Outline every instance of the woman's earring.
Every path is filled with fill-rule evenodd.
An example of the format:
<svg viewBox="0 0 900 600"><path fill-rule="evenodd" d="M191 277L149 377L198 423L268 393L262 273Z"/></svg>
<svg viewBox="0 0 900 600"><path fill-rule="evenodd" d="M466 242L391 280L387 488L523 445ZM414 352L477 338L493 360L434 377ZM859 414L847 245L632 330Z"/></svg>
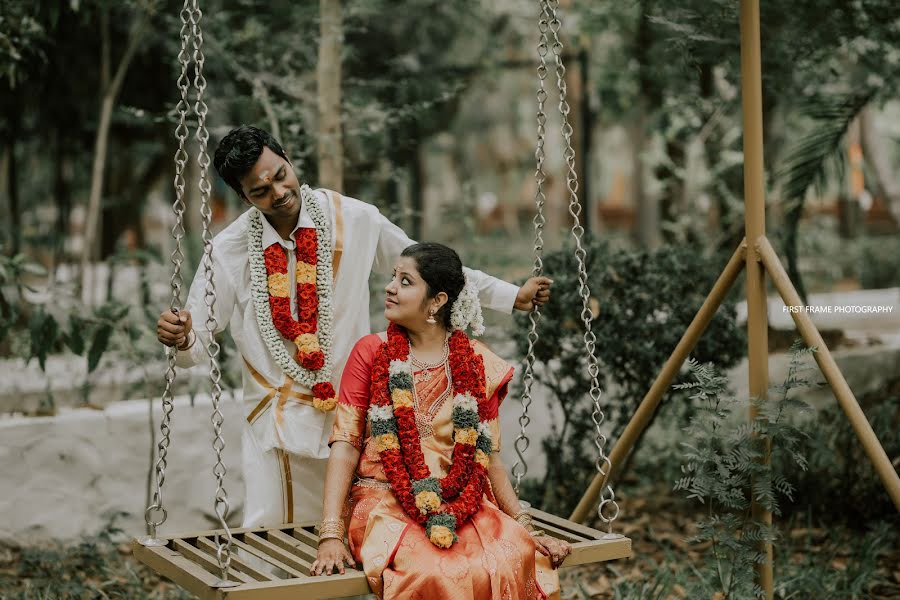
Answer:
<svg viewBox="0 0 900 600"><path fill-rule="evenodd" d="M426 320L426 321L429 325L433 325L437 323L434 317L434 312L435 311L431 310L429 312L429 316Z"/></svg>

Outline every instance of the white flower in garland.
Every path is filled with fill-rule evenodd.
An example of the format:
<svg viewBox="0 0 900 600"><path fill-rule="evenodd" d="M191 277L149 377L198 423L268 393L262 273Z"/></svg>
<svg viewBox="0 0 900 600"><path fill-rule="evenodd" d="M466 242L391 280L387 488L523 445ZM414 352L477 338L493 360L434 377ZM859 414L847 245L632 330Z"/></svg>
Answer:
<svg viewBox="0 0 900 600"><path fill-rule="evenodd" d="M257 321L266 346L275 361L287 375L297 382L311 389L317 384L330 381L333 362L332 352L333 344L333 278L330 222L314 193L306 184L300 188L301 201L305 204L316 229L317 238L316 285L318 300L318 336L320 347L324 355L324 365L318 371L311 371L303 367L288 353L281 335L273 323L269 298L267 275L264 258L262 214L257 210L251 210L248 237L248 250L251 278L251 289Z"/></svg>
<svg viewBox="0 0 900 600"><path fill-rule="evenodd" d="M468 277L466 277L466 282L461 292L451 307L451 329L465 331L469 326L473 335L478 336L484 334L484 325L481 307L477 292Z"/></svg>
<svg viewBox="0 0 900 600"><path fill-rule="evenodd" d="M402 360L392 360L389 365L389 375L407 374L411 376L412 370L411 360L400 361Z"/></svg>
<svg viewBox="0 0 900 600"><path fill-rule="evenodd" d="M454 408L458 407L476 413L478 412L478 407L476 399L467 393L465 394L456 394L453 400L453 404Z"/></svg>

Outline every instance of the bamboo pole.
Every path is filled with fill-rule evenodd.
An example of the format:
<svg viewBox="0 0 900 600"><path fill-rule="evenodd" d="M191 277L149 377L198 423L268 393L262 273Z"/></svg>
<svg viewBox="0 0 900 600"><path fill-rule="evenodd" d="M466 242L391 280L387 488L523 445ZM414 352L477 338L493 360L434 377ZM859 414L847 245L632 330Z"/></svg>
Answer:
<svg viewBox="0 0 900 600"><path fill-rule="evenodd" d="M607 481L613 478L632 449L634 444L651 420L663 396L677 373L703 333L743 268L746 243L742 242L729 260L703 304L700 308L644 398L609 455L611 466L609 475L598 473L581 499L569 519L576 522L583 522L591 511Z"/></svg>
<svg viewBox="0 0 900 600"><path fill-rule="evenodd" d="M814 357L840 405L849 420L867 455L896 507L900 511L900 479L889 458L881 445L818 330L807 313L802 311L790 312L802 338L807 345L816 349ZM771 278L786 305L793 307L802 306L802 300L791 282L770 242L765 237L758 240L758 251Z"/></svg>
<svg viewBox="0 0 900 600"><path fill-rule="evenodd" d="M748 321L747 319L748 345L749 394L764 400L768 390L768 330L765 270L759 262L755 249L756 243L765 236L765 221L761 66L759 0L740 0L741 57L741 88L743 116L744 185L745 207L745 236L753 251L747 253L746 262ZM757 580L767 599L773 598L773 548L771 542L762 542L759 548L765 559L757 565ZM772 525L772 513L753 500L751 510L755 520L768 525ZM770 448L767 440L762 461L767 465L770 460ZM758 411L751 406L749 418L754 421Z"/></svg>

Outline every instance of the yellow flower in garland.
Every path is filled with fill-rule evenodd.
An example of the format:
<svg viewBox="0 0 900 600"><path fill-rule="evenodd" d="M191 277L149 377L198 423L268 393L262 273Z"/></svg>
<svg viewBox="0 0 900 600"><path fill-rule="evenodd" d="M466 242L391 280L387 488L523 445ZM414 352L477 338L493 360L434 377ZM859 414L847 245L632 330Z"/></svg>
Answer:
<svg viewBox="0 0 900 600"><path fill-rule="evenodd" d="M299 351L305 353L311 353L319 351L320 349L317 336L314 334L300 334L294 341L297 346Z"/></svg>
<svg viewBox="0 0 900 600"><path fill-rule="evenodd" d="M318 398L314 398L313 403L314 408L324 412L328 412L334 410L337 402L335 398L330 398L323 400Z"/></svg>
<svg viewBox="0 0 900 600"><path fill-rule="evenodd" d="M456 431L455 438L455 442L458 443L472 446L476 445L478 438L478 433L476 429L472 428L467 428Z"/></svg>
<svg viewBox="0 0 900 600"><path fill-rule="evenodd" d="M409 408L413 407L413 398L411 390L397 389L395 388L391 393L391 397L394 408Z"/></svg>
<svg viewBox="0 0 900 600"><path fill-rule="evenodd" d="M475 462L487 469L489 462L489 455L484 452L485 451L478 449L480 450L476 450L474 458Z"/></svg>
<svg viewBox="0 0 900 600"><path fill-rule="evenodd" d="M454 534L445 526L438 525L436 526L432 526L429 540L435 545L442 548L448 548L453 544L454 538Z"/></svg>
<svg viewBox="0 0 900 600"><path fill-rule="evenodd" d="M289 280L286 273L273 273L268 276L268 291L271 296L276 297L286 298L290 296L289 287Z"/></svg>
<svg viewBox="0 0 900 600"><path fill-rule="evenodd" d="M298 261L295 268L297 284L316 284L316 269L315 265L300 261Z"/></svg>
<svg viewBox="0 0 900 600"><path fill-rule="evenodd" d="M439 497L434 491L423 491L416 494L415 499L416 505L422 513L434 512L439 508L441 502Z"/></svg>
<svg viewBox="0 0 900 600"><path fill-rule="evenodd" d="M392 433L376 436L376 447L379 452L391 449L399 449L399 442L397 436Z"/></svg>

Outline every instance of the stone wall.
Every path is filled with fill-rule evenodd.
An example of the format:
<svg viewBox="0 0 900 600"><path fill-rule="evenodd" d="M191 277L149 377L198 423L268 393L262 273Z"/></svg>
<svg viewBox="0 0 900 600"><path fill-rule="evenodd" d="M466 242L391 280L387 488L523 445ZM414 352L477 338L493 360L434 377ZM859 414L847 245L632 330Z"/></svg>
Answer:
<svg viewBox="0 0 900 600"><path fill-rule="evenodd" d="M7 417L0 419L0 476L3 482L0 498L0 540L30 543L51 540L72 540L101 530L111 513L128 512L117 524L130 534L144 534L144 512L151 441L147 399L114 403L101 411L87 408L67 409L52 417ZM171 443L162 497L170 515L162 532L210 528L215 480L212 471L214 456L212 449L211 403L208 397L196 397L193 407L188 397L178 397L173 415ZM235 521L239 520L243 491L240 463L240 436L243 414L237 402L229 396L221 402L225 420L225 460L228 470L226 485ZM160 409L158 400L154 400L154 428L158 436Z"/></svg>

